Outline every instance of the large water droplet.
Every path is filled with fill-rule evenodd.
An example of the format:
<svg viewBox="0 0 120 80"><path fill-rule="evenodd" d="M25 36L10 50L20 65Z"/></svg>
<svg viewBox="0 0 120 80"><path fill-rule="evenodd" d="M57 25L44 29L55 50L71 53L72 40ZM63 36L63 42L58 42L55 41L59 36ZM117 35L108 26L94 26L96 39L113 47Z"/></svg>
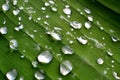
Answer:
<svg viewBox="0 0 120 80"><path fill-rule="evenodd" d="M85 37L81 36L82 37L77 37L77 39L80 43L84 45L88 43L88 41L89 40L85 39Z"/></svg>
<svg viewBox="0 0 120 80"><path fill-rule="evenodd" d="M53 58L52 54L48 51L43 51L45 52L40 53L37 58L38 58L38 61L42 63L46 63L46 64L51 62Z"/></svg>
<svg viewBox="0 0 120 80"><path fill-rule="evenodd" d="M98 64L101 65L104 63L103 59L102 58L98 58L97 61Z"/></svg>
<svg viewBox="0 0 120 80"><path fill-rule="evenodd" d="M75 29L80 29L82 26L82 24L77 21L72 21L74 22L70 22L70 26Z"/></svg>
<svg viewBox="0 0 120 80"><path fill-rule="evenodd" d="M69 46L63 46L62 48L62 52L65 54L73 54L74 53L73 49Z"/></svg>
<svg viewBox="0 0 120 80"><path fill-rule="evenodd" d="M18 46L18 44L17 40L13 39L11 40L10 41L10 47L11 49L15 49L15 51Z"/></svg>
<svg viewBox="0 0 120 80"><path fill-rule="evenodd" d="M113 77L118 80L120 80L120 78L117 73L118 72L113 71Z"/></svg>
<svg viewBox="0 0 120 80"><path fill-rule="evenodd" d="M37 80L41 80L45 79L45 75L43 70L39 70L41 71L37 71L34 75Z"/></svg>
<svg viewBox="0 0 120 80"><path fill-rule="evenodd" d="M84 24L86 29L90 29L91 27L91 23L89 22L85 22Z"/></svg>
<svg viewBox="0 0 120 80"><path fill-rule="evenodd" d="M9 4L6 3L2 5L3 12L4 11L8 11L10 9Z"/></svg>
<svg viewBox="0 0 120 80"><path fill-rule="evenodd" d="M1 27L0 29L0 33L3 34L7 34L7 27Z"/></svg>
<svg viewBox="0 0 120 80"><path fill-rule="evenodd" d="M16 69L14 69L6 73L6 76L8 80L15 80L17 76L17 72Z"/></svg>
<svg viewBox="0 0 120 80"><path fill-rule="evenodd" d="M70 61L66 60L64 61L60 64L60 73L65 76L71 72L73 68L72 63L71 65Z"/></svg>

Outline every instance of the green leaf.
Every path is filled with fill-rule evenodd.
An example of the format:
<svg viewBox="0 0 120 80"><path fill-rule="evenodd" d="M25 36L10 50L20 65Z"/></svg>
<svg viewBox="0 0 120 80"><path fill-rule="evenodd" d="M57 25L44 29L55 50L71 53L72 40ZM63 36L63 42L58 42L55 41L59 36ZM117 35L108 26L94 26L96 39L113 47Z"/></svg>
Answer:
<svg viewBox="0 0 120 80"><path fill-rule="evenodd" d="M98 0L105 5L100 4L98 1L90 0L34 0L21 0L17 0L17 5L15 5L14 0L10 1L0 0L0 7L1 5L0 12L0 54L0 77L2 80L6 80L6 74L13 69L16 69L17 73L17 80L20 80L21 76L26 80L32 80L36 79L35 74L37 71L44 70L45 80L102 80L115 80L120 78L119 76L120 72L119 73L120 62L119 64L120 57L119 52L120 54L119 46L120 48L120 22L119 24L120 18L119 11L119 7L115 1L112 7L111 2L103 1ZM51 62L47 64L41 63L38 60L38 55L44 51L49 51L54 56ZM69 60L72 65L73 69L64 77L60 72L60 65L64 60ZM66 54L62 51L62 47L66 45L69 46L75 52L72 54ZM82 25L81 29L76 29L70 24L75 21ZM11 40L16 40L19 46L15 45L15 50L10 48ZM64 11L66 5L71 10L71 14L66 15ZM84 37L88 41L87 44L82 43L77 38ZM3 4L9 4L9 10L5 11L3 8ZM89 22L92 28L86 28L85 22ZM4 34L1 29L7 27L7 34ZM17 8L20 12L18 14L12 11L17 10ZM52 32L58 34L57 39L54 34L51 35ZM37 62L39 65L33 65L33 62ZM103 60L103 62L99 61L98 62L99 58ZM60 35L61 39L57 40ZM49 3L51 5L44 6ZM22 25L24 27L19 29ZM106 5L107 7L103 6ZM87 11L84 10L89 10Z"/></svg>

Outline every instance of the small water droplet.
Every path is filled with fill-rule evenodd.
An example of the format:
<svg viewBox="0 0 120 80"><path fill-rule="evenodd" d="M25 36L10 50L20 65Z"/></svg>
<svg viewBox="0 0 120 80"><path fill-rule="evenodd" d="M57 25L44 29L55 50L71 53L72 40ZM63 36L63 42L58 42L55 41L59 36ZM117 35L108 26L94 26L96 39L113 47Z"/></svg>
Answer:
<svg viewBox="0 0 120 80"><path fill-rule="evenodd" d="M89 21L84 23L86 29L90 29L91 27L91 23Z"/></svg>
<svg viewBox="0 0 120 80"><path fill-rule="evenodd" d="M50 8L53 10L51 11L57 12L57 8L55 7Z"/></svg>
<svg viewBox="0 0 120 80"><path fill-rule="evenodd" d="M37 71L34 75L37 80L41 80L45 79L45 75L43 70L38 70L40 71Z"/></svg>
<svg viewBox="0 0 120 80"><path fill-rule="evenodd" d="M62 52L65 54L73 54L74 53L73 49L69 46L63 46L62 48Z"/></svg>
<svg viewBox="0 0 120 80"><path fill-rule="evenodd" d="M49 6L50 4L47 2L45 2L45 6Z"/></svg>
<svg viewBox="0 0 120 80"><path fill-rule="evenodd" d="M98 58L97 61L98 64L101 65L104 63L103 59L102 58Z"/></svg>
<svg viewBox="0 0 120 80"><path fill-rule="evenodd" d="M25 27L21 24L20 26L13 28L17 31L20 31L21 30Z"/></svg>
<svg viewBox="0 0 120 80"><path fill-rule="evenodd" d="M11 40L10 41L10 48L16 50L17 46L18 48L18 44L17 40L13 39Z"/></svg>
<svg viewBox="0 0 120 80"><path fill-rule="evenodd" d="M53 5L55 4L55 2L51 0L49 0L49 3Z"/></svg>
<svg viewBox="0 0 120 80"><path fill-rule="evenodd" d="M6 76L8 80L15 80L17 76L17 70L15 69L12 70L6 73Z"/></svg>
<svg viewBox="0 0 120 80"><path fill-rule="evenodd" d="M111 37L111 38L113 42L116 42L120 40L118 37L114 36Z"/></svg>
<svg viewBox="0 0 120 80"><path fill-rule="evenodd" d="M84 45L88 43L88 40L84 38L86 37L82 36L81 37L77 37L77 39L80 43Z"/></svg>
<svg viewBox="0 0 120 80"><path fill-rule="evenodd" d="M85 8L84 11L88 14L92 13L91 12L91 10L87 8Z"/></svg>
<svg viewBox="0 0 120 80"><path fill-rule="evenodd" d="M91 15L87 15L89 16L87 17L89 21L93 21L93 17Z"/></svg>
<svg viewBox="0 0 120 80"><path fill-rule="evenodd" d="M9 4L6 3L2 5L3 12L4 11L8 11L10 9Z"/></svg>
<svg viewBox="0 0 120 80"><path fill-rule="evenodd" d="M41 10L45 11L46 9L46 7L41 7Z"/></svg>
<svg viewBox="0 0 120 80"><path fill-rule="evenodd" d="M19 14L20 12L20 10L18 9L14 10L13 11L13 15L15 15L15 16Z"/></svg>
<svg viewBox="0 0 120 80"><path fill-rule="evenodd" d="M38 66L38 62L36 61L32 61L32 66L35 68L39 67Z"/></svg>
<svg viewBox="0 0 120 80"><path fill-rule="evenodd" d="M22 76L18 79L20 80L24 80L24 77Z"/></svg>
<svg viewBox="0 0 120 80"><path fill-rule="evenodd" d="M80 29L82 26L82 24L77 21L72 21L74 22L70 22L70 26L75 29Z"/></svg>
<svg viewBox="0 0 120 80"><path fill-rule="evenodd" d="M107 53L109 56L113 56L113 53L109 51L107 51Z"/></svg>
<svg viewBox="0 0 120 80"><path fill-rule="evenodd" d="M46 63L46 64L51 62L53 58L52 54L48 51L43 51L45 52L40 53L37 58L38 58L38 61L42 63Z"/></svg>
<svg viewBox="0 0 120 80"><path fill-rule="evenodd" d="M3 34L7 34L7 27L1 27L0 29L0 33Z"/></svg>
<svg viewBox="0 0 120 80"><path fill-rule="evenodd" d="M47 31L46 33L50 35L56 40L61 41L62 39L62 34L59 32L53 30L51 31Z"/></svg>
<svg viewBox="0 0 120 80"><path fill-rule="evenodd" d="M70 61L67 60L63 61L60 65L60 73L64 76L68 75L72 70L73 68L72 63L71 65Z"/></svg>
<svg viewBox="0 0 120 80"><path fill-rule="evenodd" d="M69 7L65 7L63 10L63 12L67 15L71 15L71 13L72 13L70 8Z"/></svg>
<svg viewBox="0 0 120 80"><path fill-rule="evenodd" d="M13 5L17 5L18 1L17 0L13 0Z"/></svg>
<svg viewBox="0 0 120 80"><path fill-rule="evenodd" d="M113 71L113 77L118 80L120 80L120 78L117 73L118 72Z"/></svg>

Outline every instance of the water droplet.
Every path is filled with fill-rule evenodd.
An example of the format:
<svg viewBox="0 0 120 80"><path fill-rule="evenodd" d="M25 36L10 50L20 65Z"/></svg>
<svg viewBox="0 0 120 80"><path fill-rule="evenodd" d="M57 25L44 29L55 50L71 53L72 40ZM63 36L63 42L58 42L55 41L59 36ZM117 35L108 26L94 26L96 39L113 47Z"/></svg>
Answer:
<svg viewBox="0 0 120 80"><path fill-rule="evenodd" d="M86 37L82 36L81 37L77 37L77 39L80 43L84 45L88 43L88 40L84 38Z"/></svg>
<svg viewBox="0 0 120 80"><path fill-rule="evenodd" d="M104 63L103 59L102 58L98 58L97 61L98 64L101 65Z"/></svg>
<svg viewBox="0 0 120 80"><path fill-rule="evenodd" d="M118 80L120 80L120 78L117 73L118 72L113 71L113 77Z"/></svg>
<svg viewBox="0 0 120 80"><path fill-rule="evenodd" d="M6 3L2 5L3 12L4 11L8 11L10 9L9 4Z"/></svg>
<svg viewBox="0 0 120 80"><path fill-rule="evenodd" d="M18 1L17 0L13 0L13 5L17 5Z"/></svg>
<svg viewBox="0 0 120 80"><path fill-rule="evenodd" d="M87 15L89 16L87 17L89 21L93 21L93 17L91 15Z"/></svg>
<svg viewBox="0 0 120 80"><path fill-rule="evenodd" d="M120 40L118 37L114 36L111 37L111 38L113 42L116 42Z"/></svg>
<svg viewBox="0 0 120 80"><path fill-rule="evenodd" d="M19 14L20 10L18 9L14 10L13 11L13 15L15 15L15 16Z"/></svg>
<svg viewBox="0 0 120 80"><path fill-rule="evenodd" d="M15 51L18 46L18 42L14 39L13 39L11 40L10 41L10 47L11 49L15 49Z"/></svg>
<svg viewBox="0 0 120 80"><path fill-rule="evenodd" d="M18 79L20 80L24 80L24 77L22 76Z"/></svg>
<svg viewBox="0 0 120 80"><path fill-rule="evenodd" d="M52 30L53 31L49 31L46 33L50 35L56 40L61 41L62 39L62 34L59 32Z"/></svg>
<svg viewBox="0 0 120 80"><path fill-rule="evenodd" d="M49 3L53 5L55 4L55 2L51 0L49 0Z"/></svg>
<svg viewBox="0 0 120 80"><path fill-rule="evenodd" d="M74 22L70 22L70 26L75 29L80 29L82 26L82 24L77 21L72 21Z"/></svg>
<svg viewBox="0 0 120 80"><path fill-rule="evenodd" d="M63 9L63 12L67 15L71 15L71 13L72 13L70 8L68 7L67 7Z"/></svg>
<svg viewBox="0 0 120 80"><path fill-rule="evenodd" d="M21 24L20 26L13 28L17 31L20 31L21 30L25 27Z"/></svg>
<svg viewBox="0 0 120 80"><path fill-rule="evenodd" d="M32 66L35 68L39 67L38 66L38 62L36 61L32 61Z"/></svg>
<svg viewBox="0 0 120 80"><path fill-rule="evenodd" d="M85 8L84 11L88 14L92 13L91 12L91 10L87 8Z"/></svg>
<svg viewBox="0 0 120 80"><path fill-rule="evenodd" d="M37 80L41 80L45 79L45 75L43 70L38 70L40 71L37 71L34 75Z"/></svg>
<svg viewBox="0 0 120 80"><path fill-rule="evenodd" d="M1 27L0 29L0 33L3 34L7 34L7 27Z"/></svg>
<svg viewBox="0 0 120 80"><path fill-rule="evenodd" d="M41 7L41 10L44 10L42 11L46 10L46 7Z"/></svg>
<svg viewBox="0 0 120 80"><path fill-rule="evenodd" d="M8 80L15 80L17 76L17 72L16 69L14 69L6 73L6 76Z"/></svg>
<svg viewBox="0 0 120 80"><path fill-rule="evenodd" d="M107 51L107 53L109 56L113 56L113 53L109 51Z"/></svg>
<svg viewBox="0 0 120 80"><path fill-rule="evenodd" d="M64 76L68 75L72 70L73 68L72 63L71 65L70 61L67 60L63 61L60 65L60 73Z"/></svg>
<svg viewBox="0 0 120 80"><path fill-rule="evenodd" d="M53 10L51 11L57 12L57 8L55 7L50 8Z"/></svg>
<svg viewBox="0 0 120 80"><path fill-rule="evenodd" d="M65 54L73 54L74 53L73 49L69 46L63 46L62 48L62 52Z"/></svg>
<svg viewBox="0 0 120 80"><path fill-rule="evenodd" d="M42 63L46 63L46 64L51 62L53 58L52 54L48 51L43 51L45 52L40 53L37 58L38 58L38 61Z"/></svg>
<svg viewBox="0 0 120 80"><path fill-rule="evenodd" d="M50 4L47 2L45 2L45 6L49 6Z"/></svg>
<svg viewBox="0 0 120 80"><path fill-rule="evenodd" d="M90 29L91 27L91 23L89 22L85 22L84 24L86 29Z"/></svg>

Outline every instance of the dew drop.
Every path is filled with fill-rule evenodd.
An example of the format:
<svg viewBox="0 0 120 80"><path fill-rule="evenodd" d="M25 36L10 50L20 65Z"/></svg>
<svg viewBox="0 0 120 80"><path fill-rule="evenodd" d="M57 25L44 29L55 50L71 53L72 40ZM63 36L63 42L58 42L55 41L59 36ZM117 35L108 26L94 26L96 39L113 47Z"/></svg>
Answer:
<svg viewBox="0 0 120 80"><path fill-rule="evenodd" d="M19 14L20 10L18 9L14 10L13 11L13 15L15 15L15 16Z"/></svg>
<svg viewBox="0 0 120 80"><path fill-rule="evenodd" d="M46 7L50 5L48 2L45 2L45 5Z"/></svg>
<svg viewBox="0 0 120 80"><path fill-rule="evenodd" d="M65 54L73 54L74 53L73 49L69 46L63 46L62 48L62 52Z"/></svg>
<svg viewBox="0 0 120 80"><path fill-rule="evenodd" d="M68 7L67 7L63 9L64 14L68 15L72 15L70 14L72 13L70 8Z"/></svg>
<svg viewBox="0 0 120 80"><path fill-rule="evenodd" d="M3 12L4 11L8 11L10 9L9 4L6 3L2 5Z"/></svg>
<svg viewBox="0 0 120 80"><path fill-rule="evenodd" d="M37 71L34 75L37 80L41 80L45 79L45 75L43 70L38 70L40 71Z"/></svg>
<svg viewBox="0 0 120 80"><path fill-rule="evenodd" d="M85 22L84 24L86 29L90 29L91 27L91 23L89 22Z"/></svg>
<svg viewBox="0 0 120 80"><path fill-rule="evenodd" d="M120 78L117 73L117 72L114 71L113 73L113 77L118 80L120 80Z"/></svg>
<svg viewBox="0 0 120 80"><path fill-rule="evenodd" d="M17 0L13 0L13 5L17 5L18 1Z"/></svg>
<svg viewBox="0 0 120 80"><path fill-rule="evenodd" d="M52 30L53 31L49 31L46 33L50 35L56 40L61 41L62 39L62 34L56 31Z"/></svg>
<svg viewBox="0 0 120 80"><path fill-rule="evenodd" d="M87 17L89 21L93 21L93 17L90 15Z"/></svg>
<svg viewBox="0 0 120 80"><path fill-rule="evenodd" d="M84 11L88 14L92 13L91 12L91 10L87 8L85 8Z"/></svg>
<svg viewBox="0 0 120 80"><path fill-rule="evenodd" d="M88 40L84 38L86 37L82 36L81 37L77 37L78 42L84 45L88 43Z"/></svg>
<svg viewBox="0 0 120 80"><path fill-rule="evenodd" d="M60 65L60 73L64 76L68 75L72 70L73 68L72 63L71 65L70 61L67 60L63 61Z"/></svg>
<svg viewBox="0 0 120 80"><path fill-rule="evenodd" d="M74 22L70 22L70 26L75 29L80 29L82 26L82 24L77 21L72 21Z"/></svg>
<svg viewBox="0 0 120 80"><path fill-rule="evenodd" d="M25 27L21 24L20 26L13 28L17 31L20 31L21 30Z"/></svg>
<svg viewBox="0 0 120 80"><path fill-rule="evenodd" d="M51 0L49 0L49 3L53 5L55 4L55 2Z"/></svg>
<svg viewBox="0 0 120 80"><path fill-rule="evenodd" d="M98 58L97 61L98 64L101 65L104 63L103 59L102 58Z"/></svg>
<svg viewBox="0 0 120 80"><path fill-rule="evenodd" d="M0 29L0 33L3 34L7 34L7 27L1 27Z"/></svg>
<svg viewBox="0 0 120 80"><path fill-rule="evenodd" d="M17 40L13 39L11 40L10 41L10 47L11 49L15 49L15 51L18 46L18 44Z"/></svg>
<svg viewBox="0 0 120 80"><path fill-rule="evenodd" d="M117 36L112 36L111 38L113 42L115 42L119 41L119 38L115 37Z"/></svg>
<svg viewBox="0 0 120 80"><path fill-rule="evenodd" d="M20 80L24 80L24 77L22 76L18 79Z"/></svg>
<svg viewBox="0 0 120 80"><path fill-rule="evenodd" d="M14 69L6 73L6 76L8 80L15 80L17 76L17 72L16 69Z"/></svg>
<svg viewBox="0 0 120 80"><path fill-rule="evenodd" d="M42 63L45 63L46 64L51 62L53 58L52 54L48 51L43 51L45 52L40 53L37 58L38 58L38 61Z"/></svg>
<svg viewBox="0 0 120 80"><path fill-rule="evenodd" d="M38 66L38 62L36 61L32 61L32 66L35 68L39 67Z"/></svg>
<svg viewBox="0 0 120 80"><path fill-rule="evenodd" d="M57 12L57 8L55 7L53 7L51 8L53 12Z"/></svg>

